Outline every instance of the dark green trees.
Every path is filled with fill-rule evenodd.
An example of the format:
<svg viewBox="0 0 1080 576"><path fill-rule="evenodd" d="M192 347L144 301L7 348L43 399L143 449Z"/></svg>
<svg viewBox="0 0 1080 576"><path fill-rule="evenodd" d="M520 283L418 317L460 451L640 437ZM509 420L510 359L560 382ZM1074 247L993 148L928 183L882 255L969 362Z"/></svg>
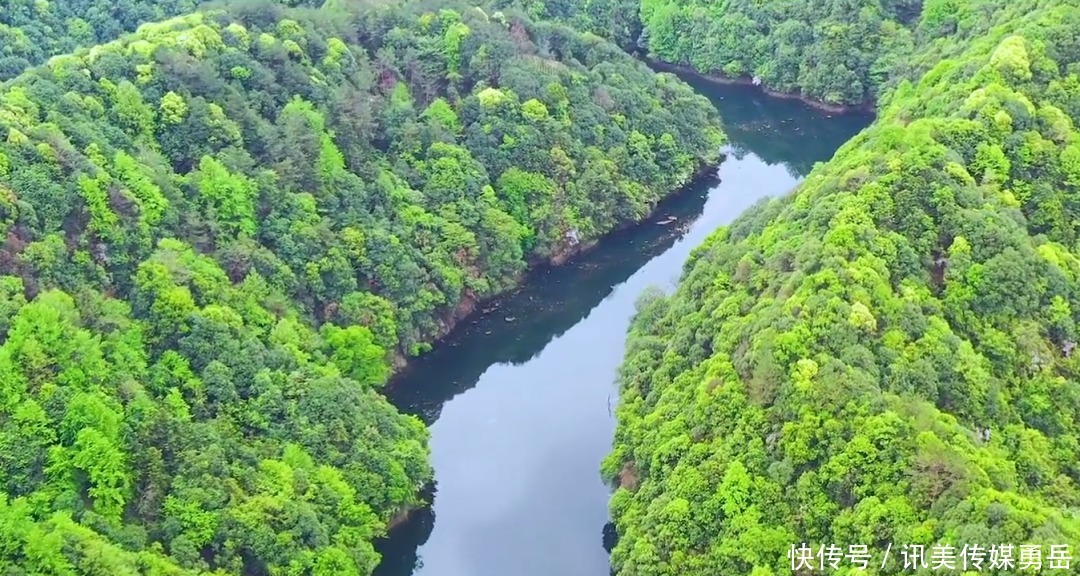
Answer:
<svg viewBox="0 0 1080 576"><path fill-rule="evenodd" d="M55 55L71 52L78 48L110 41L135 30L141 24L192 12L203 2L196 0L96 0L61 1L26 0L7 0L0 12L0 81L13 78L32 65L38 64ZM322 0L280 0L283 5L316 7L322 4Z"/></svg>
<svg viewBox="0 0 1080 576"><path fill-rule="evenodd" d="M428 476L425 429L417 420L401 417L364 382L342 371L319 350L319 338L292 315L277 318L264 307L267 286L255 275L234 288L216 265L175 241L168 241L139 269L135 307L83 290L76 299L61 291L46 291L19 307L0 347L4 429L0 436L0 476L8 499L5 523L13 533L0 564L34 573L98 573L101 560L71 549L80 540L103 549L119 573L143 573L138 566L161 565L149 573L172 574L158 555L168 554L171 563L193 569L210 565L235 574L244 566L315 573L326 556L349 559L348 573L366 574L378 560L369 542L396 511L413 503L416 491ZM51 535L39 542L30 537L37 531Z"/></svg>
<svg viewBox="0 0 1080 576"><path fill-rule="evenodd" d="M615 449L603 466L609 480L622 480L611 507L621 538L611 558L620 575L782 574L791 570L786 553L792 543L866 545L881 554L889 544L933 544L1050 544L1076 543L1080 537L1080 443L1080 356L1075 355L1080 261L1075 226L1080 214L1072 166L1080 111L1077 104L1080 9L1068 1L1054 4L989 3L982 15L954 21L955 29L903 67L930 69L916 84L899 78L875 124L846 145L789 198L768 202L717 233L695 251L677 293L644 297L629 340ZM867 573L896 574L904 570L877 565Z"/></svg>
<svg viewBox="0 0 1080 576"><path fill-rule="evenodd" d="M861 104L874 98L889 69L912 52L913 3L906 0L801 3L778 1L740 1L732 2L641 0L640 15L644 32L641 43L651 55L663 61L690 66L699 72L738 78L755 78L767 88L786 93L800 93L811 99L833 105Z"/></svg>
<svg viewBox="0 0 1080 576"><path fill-rule="evenodd" d="M51 59L0 87L0 467L0 571L11 574L369 574L379 559L371 545L430 478L424 425L395 411L378 393L397 356L420 353L478 299L509 289L533 260L559 260L615 227L643 217L659 199L718 158L723 137L713 108L672 76L657 76L607 42L560 27L448 4L297 10L259 1L143 25L133 36ZM0 34L50 35L26 61L100 37L101 8L93 3L14 3ZM115 4L115 25L129 30L154 3ZM57 20L82 32L62 38Z"/></svg>
<svg viewBox="0 0 1080 576"><path fill-rule="evenodd" d="M638 51L657 60L686 67L702 74L758 83L766 89L787 94L799 94L811 101L838 108L872 103L888 79L889 72L908 64L915 47L956 31L956 17L967 13L973 18L979 9L961 2L946 2L930 7L920 20L920 0L879 0L800 2L777 0L594 0L577 4L528 0L493 0L495 7L507 4L534 16L557 19L610 39L631 52Z"/></svg>

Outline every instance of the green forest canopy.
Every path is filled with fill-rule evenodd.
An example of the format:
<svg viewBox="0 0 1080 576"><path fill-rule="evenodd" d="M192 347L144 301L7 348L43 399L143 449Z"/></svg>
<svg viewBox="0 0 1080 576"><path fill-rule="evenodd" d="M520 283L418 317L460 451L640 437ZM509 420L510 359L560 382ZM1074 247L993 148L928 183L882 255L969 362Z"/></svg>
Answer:
<svg viewBox="0 0 1080 576"><path fill-rule="evenodd" d="M787 550L793 544L865 544L877 553L906 544L1003 545L1080 543L1080 354L1075 353L1080 296L1080 37L1080 9L1075 2L984 1L978 13L959 10L953 35L923 46L908 65L931 69L917 83L903 80L884 98L878 120L813 172L794 195L764 203L713 235L694 252L673 297L653 291L642 297L620 373L621 392L615 448L602 467L607 478L620 484L610 506L620 537L611 562L620 576L750 574L761 576L790 572ZM873 562L867 574L906 574L896 563L883 570ZM941 3L927 2L923 21Z"/></svg>
<svg viewBox="0 0 1080 576"><path fill-rule="evenodd" d="M756 77L768 88L782 92L794 92L830 104L857 104L873 99L888 72L912 52L912 31L918 23L918 1L896 0L803 2L743 0L712 2L708 0L642 0L639 11L643 30L640 42L652 56L665 61L689 66L700 72L739 78Z"/></svg>
<svg viewBox="0 0 1080 576"><path fill-rule="evenodd" d="M395 356L419 353L477 300L513 287L530 261L558 260L620 224L640 219L662 197L714 161L723 138L714 109L673 76L655 74L599 38L535 19L556 19L700 72L761 77L766 86L839 105L878 100L880 119L812 175L796 196L762 204L696 250L675 296L646 295L630 336L615 449L603 466L607 478L622 481L611 506L621 539L611 558L620 575L771 574L787 570L785 553L792 542L970 544L1080 542L1076 331L1079 205L1080 11L1074 1L705 2L701 0L500 1L483 11L448 2L367 5L355 15L245 2L144 26L133 36L91 48L143 23L194 9L183 2L19 2L0 15L0 102L0 456L0 565L10 574L368 574L379 559L370 543L430 478L424 426L397 413L378 393Z"/></svg>
<svg viewBox="0 0 1080 576"><path fill-rule="evenodd" d="M15 77L30 66L44 62L48 57L73 51L77 47L88 46L116 39L124 33L133 31L140 24L194 11L198 2L191 0L121 0L5 0L0 16L0 81Z"/></svg>
<svg viewBox="0 0 1080 576"><path fill-rule="evenodd" d="M513 287L530 261L559 259L615 227L642 218L658 200L716 161L724 138L712 105L672 75L657 75L598 37L444 2L368 8L353 16L330 9L299 11L259 1L143 25L132 36L53 58L0 86L0 452L0 566L5 574L369 574L379 559L370 543L398 513L417 503L418 489L431 478L425 429L419 420L398 414L379 393L395 355L417 354L475 301Z"/></svg>
<svg viewBox="0 0 1080 576"><path fill-rule="evenodd" d="M13 78L32 65L40 64L52 56L72 52L77 48L108 42L136 29L140 24L163 20L170 17L194 12L203 0L4 0L3 8L0 12L0 81ZM321 6L324 0L238 0L242 3L257 5L273 2L291 6Z"/></svg>
<svg viewBox="0 0 1080 576"><path fill-rule="evenodd" d="M962 49L965 41L986 30L999 4L994 0L829 0L805 2L782 0L649 0L491 0L494 7L514 6L538 18L556 19L609 38L627 49L707 75L750 80L755 78L766 88L777 92L800 94L810 100L837 106L868 104L890 91L900 79L917 80L941 59L940 48Z"/></svg>

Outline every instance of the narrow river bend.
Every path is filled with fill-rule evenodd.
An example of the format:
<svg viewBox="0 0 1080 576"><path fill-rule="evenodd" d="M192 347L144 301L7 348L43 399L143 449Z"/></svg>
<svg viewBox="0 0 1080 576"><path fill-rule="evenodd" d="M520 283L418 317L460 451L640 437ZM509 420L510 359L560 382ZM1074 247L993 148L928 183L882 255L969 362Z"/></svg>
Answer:
<svg viewBox="0 0 1080 576"><path fill-rule="evenodd" d="M498 301L464 323L442 344L419 360L387 387L387 395L403 411L419 415L429 426L436 485L432 508L419 511L378 546L384 557L377 576L608 576L610 567L603 540L610 489L600 481L599 466L611 445L614 430L615 380L636 298L649 284L671 290L690 251L712 232L764 197L783 194L793 189L818 161L827 161L838 147L870 122L869 116L830 117L795 101L769 98L746 86L718 86L687 78L721 112L731 142L727 158L715 173L665 201L652 220L603 240L596 249L560 268L537 272L524 290Z"/></svg>

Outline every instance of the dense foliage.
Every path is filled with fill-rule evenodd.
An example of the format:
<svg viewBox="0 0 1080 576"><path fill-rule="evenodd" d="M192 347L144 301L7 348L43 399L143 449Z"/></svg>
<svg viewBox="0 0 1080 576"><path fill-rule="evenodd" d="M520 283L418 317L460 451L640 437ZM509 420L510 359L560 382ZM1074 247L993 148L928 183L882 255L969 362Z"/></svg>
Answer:
<svg viewBox="0 0 1080 576"><path fill-rule="evenodd" d="M568 23L576 29L593 33L610 39L629 52L635 52L642 30L638 0L489 0L481 4L494 10L521 11L534 20L550 20Z"/></svg>
<svg viewBox="0 0 1080 576"><path fill-rule="evenodd" d="M956 13L977 13L976 6L965 9L964 2L939 1L920 19L921 0L833 0L797 3L785 0L599 0L584 2L525 0L493 0L497 7L507 3L537 17L556 18L609 38L631 51L638 50L662 62L684 66L703 74L756 82L770 90L787 94L800 94L810 100L834 106L859 105L873 101L891 70L911 56L913 46L954 30Z"/></svg>
<svg viewBox="0 0 1080 576"><path fill-rule="evenodd" d="M1075 2L1000 1L960 15L949 34L926 46L911 68L939 59L919 82L899 81L876 122L815 171L793 196L765 203L714 235L694 252L675 295L643 295L621 372L622 396L615 449L603 466L607 478L622 482L610 505L621 539L611 558L620 575L787 574L789 545L867 545L880 556L891 541L893 563L884 570L873 562L866 573L900 573L898 547L905 544L991 545L1080 543L1080 354L1075 353L1080 302L1080 35L1080 9Z"/></svg>
<svg viewBox="0 0 1080 576"><path fill-rule="evenodd" d="M416 503L418 488L430 479L425 428L419 420L398 414L377 391L389 375L394 352L417 353L474 300L512 287L530 259L558 259L620 224L642 218L659 199L716 159L723 138L713 107L672 76L656 74L597 37L448 5L375 8L351 15L331 9L296 11L258 1L144 25L131 37L51 59L0 87L0 489L0 572L7 574L178 574L208 570L232 574L367 575L379 559L370 543L400 511Z"/></svg>
<svg viewBox="0 0 1080 576"><path fill-rule="evenodd" d="M27 68L57 54L69 52L80 46L87 46L116 39L124 33L132 31L140 24L192 11L197 3L193 0L127 1L117 2L110 0L53 1L35 0L5 0L0 13L0 80L5 80L16 76Z"/></svg>
<svg viewBox="0 0 1080 576"><path fill-rule="evenodd" d="M641 0L640 15L643 25L641 43L651 55L663 61L690 66L698 72L741 78L755 77L767 88L786 93L800 93L809 98L829 104L858 104L871 100L891 67L910 53L913 41L911 11L921 3L914 0L885 0L804 2L743 0L720 2L705 0Z"/></svg>
<svg viewBox="0 0 1080 576"><path fill-rule="evenodd" d="M32 65L39 64L49 57L73 51L77 48L111 41L128 32L134 31L140 24L162 20L169 17L193 12L203 0L4 0L0 15L0 82L14 77ZM290 6L319 6L323 0L243 0L247 2L277 1Z"/></svg>

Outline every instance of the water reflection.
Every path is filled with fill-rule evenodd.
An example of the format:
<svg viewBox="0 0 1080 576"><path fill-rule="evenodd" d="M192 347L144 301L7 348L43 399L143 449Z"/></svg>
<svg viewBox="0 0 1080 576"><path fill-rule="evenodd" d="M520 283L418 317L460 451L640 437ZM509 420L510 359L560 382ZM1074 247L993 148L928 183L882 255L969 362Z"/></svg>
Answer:
<svg viewBox="0 0 1080 576"><path fill-rule="evenodd" d="M836 115L821 112L798 100L773 98L750 86L722 85L695 76L680 74L681 78L712 102L723 118L725 130L732 144L732 158L739 160L751 153L771 165L782 164L791 176L801 178L809 174L815 163L827 161L838 148L868 124L871 117L865 114L855 113Z"/></svg>
<svg viewBox="0 0 1080 576"><path fill-rule="evenodd" d="M551 341L579 322L592 309L645 263L668 249L685 234L688 226L700 216L708 193L719 181L714 175L699 180L683 193L671 197L660 205L650 220L603 239L595 249L561 267L543 269L533 273L523 289L485 305L482 311L465 321L448 340L414 362L387 386L386 395L401 411L419 416L429 426L437 420L446 401L474 386L481 374L493 364L508 363L516 365L529 362Z"/></svg>
<svg viewBox="0 0 1080 576"><path fill-rule="evenodd" d="M763 196L787 193L817 162L828 160L836 149L869 122L866 116L829 117L797 101L771 99L748 87L718 85L688 78L721 112L731 144L719 177L706 178L662 204L654 219L605 239L595 250L563 267L536 272L524 289L487 306L432 352L417 360L387 387L387 395L401 411L418 415L431 428L433 460L439 489L433 508L422 509L377 546L385 559L376 572L379 576L598 575L606 571L608 552L615 543L614 526L604 526L608 490L598 479L599 462L608 451L614 426L608 407L614 400L613 376L623 353L623 341L636 296L645 286L676 281L689 250L718 225L725 224Z"/></svg>

